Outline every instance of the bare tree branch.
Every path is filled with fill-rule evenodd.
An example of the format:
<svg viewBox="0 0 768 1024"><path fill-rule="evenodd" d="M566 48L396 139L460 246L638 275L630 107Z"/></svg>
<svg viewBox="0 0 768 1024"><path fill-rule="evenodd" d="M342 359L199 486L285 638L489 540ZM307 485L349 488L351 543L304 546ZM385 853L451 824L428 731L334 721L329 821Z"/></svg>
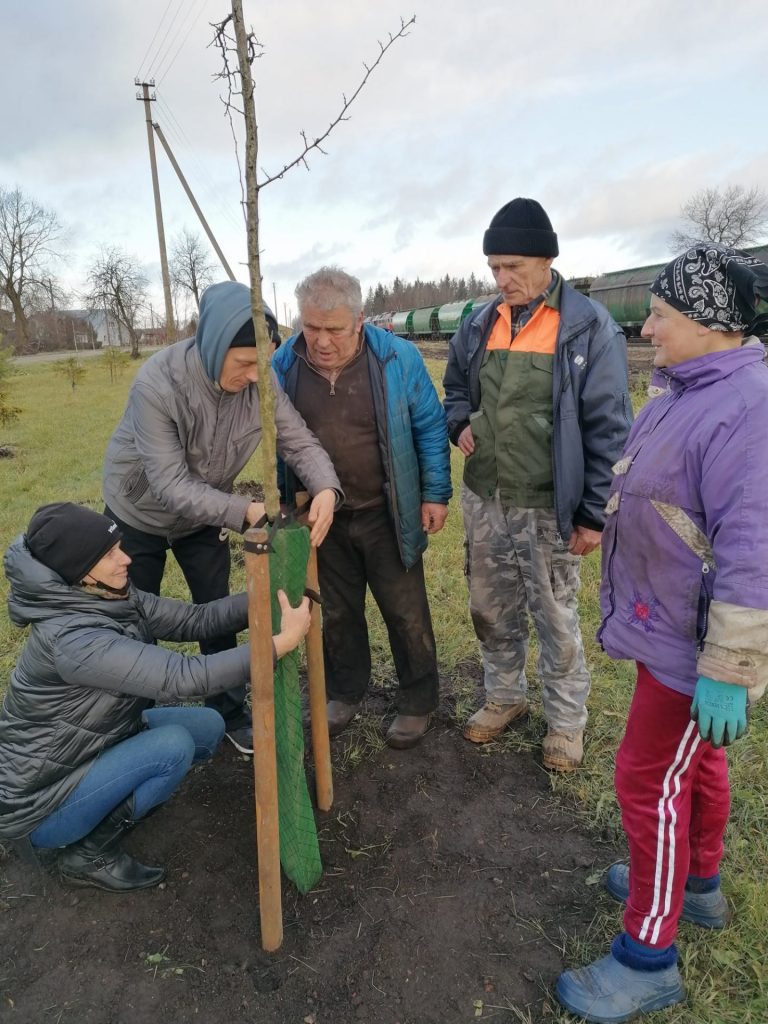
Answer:
<svg viewBox="0 0 768 1024"><path fill-rule="evenodd" d="M24 351L29 341L28 315L39 300L40 290L50 278L50 264L60 256L54 245L61 235L62 229L56 213L43 207L18 188L10 190L0 186L0 292L4 293L13 310L19 337L17 347Z"/></svg>
<svg viewBox="0 0 768 1024"><path fill-rule="evenodd" d="M756 186L749 189L736 185L729 185L723 188L705 188L695 193L681 208L681 215L687 223L670 234L668 241L671 251L678 252L698 243L710 241L729 246L740 247L756 243L765 235L768 224L768 196Z"/></svg>
<svg viewBox="0 0 768 1024"><path fill-rule="evenodd" d="M139 358L138 320L146 302L147 280L136 260L118 247L104 247L89 268L88 277L90 289L85 298L88 308L93 311L104 312L107 316L111 316L128 331L131 343L131 358Z"/></svg>
<svg viewBox="0 0 768 1024"><path fill-rule="evenodd" d="M238 139L233 118L233 112L245 118L245 110L238 107L234 101L235 96L243 97L242 80L238 55L237 39L228 30L231 24L234 28L235 16L234 12L225 17L221 23L210 23L214 31L214 38L209 46L217 46L222 56L223 70L214 75L214 80L224 80L227 86L227 97L220 97L224 106L233 139L241 193L241 210L246 221L246 188L240 156ZM246 37L244 44L249 68L255 59L262 55L263 47L251 32ZM234 54L234 62L230 56Z"/></svg>
<svg viewBox="0 0 768 1024"><path fill-rule="evenodd" d="M192 232L185 228L175 237L169 263L172 284L191 293L199 312L200 294L213 279L214 266L209 257L209 252L200 235Z"/></svg>
<svg viewBox="0 0 768 1024"><path fill-rule="evenodd" d="M307 157L310 152L315 149L327 156L326 151L322 148L322 144L338 124L349 119L347 112L390 47L399 39L407 36L409 28L415 24L417 16L413 15L408 21L401 20L400 29L395 33L389 33L389 40L384 45L379 41L379 53L376 59L370 66L364 62L365 74L348 100L346 94L342 94L343 103L340 112L321 135L310 141L305 131L300 131L304 146L303 150L295 159L283 166L281 170L275 174L268 176L258 183L258 187L262 188L274 181L280 179L293 167L302 164L308 169Z"/></svg>

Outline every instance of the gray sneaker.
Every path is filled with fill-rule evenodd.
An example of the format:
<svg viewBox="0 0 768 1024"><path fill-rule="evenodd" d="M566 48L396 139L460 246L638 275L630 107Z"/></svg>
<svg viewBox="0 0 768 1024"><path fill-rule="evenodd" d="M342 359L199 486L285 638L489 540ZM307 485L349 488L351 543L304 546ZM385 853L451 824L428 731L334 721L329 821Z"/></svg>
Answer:
<svg viewBox="0 0 768 1024"><path fill-rule="evenodd" d="M225 736L235 747L238 751L246 755L253 755L253 734L251 726L242 726L226 731Z"/></svg>

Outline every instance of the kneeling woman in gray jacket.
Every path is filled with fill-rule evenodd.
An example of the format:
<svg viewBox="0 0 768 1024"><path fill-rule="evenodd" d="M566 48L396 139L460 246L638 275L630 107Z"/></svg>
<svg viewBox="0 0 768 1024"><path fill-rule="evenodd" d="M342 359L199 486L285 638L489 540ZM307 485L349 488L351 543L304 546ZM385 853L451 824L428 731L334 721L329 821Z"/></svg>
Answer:
<svg viewBox="0 0 768 1024"><path fill-rule="evenodd" d="M57 865L64 880L118 892L151 887L164 879L164 868L145 866L117 848L120 838L133 824L170 797L194 763L211 757L223 737L225 721L216 710L205 707L153 707L153 703L208 696L245 683L249 676L249 645L209 655L186 656L156 645L155 640L194 641L247 628L247 597L242 593L198 606L135 590L128 582L129 557L121 550L118 525L104 515L67 502L38 508L26 532L8 547L4 567L10 584L9 615L16 626L31 626L30 635L12 675L0 716L0 839L28 839L35 848L60 848ZM277 658L295 648L306 633L310 619L308 598L294 609L281 591L281 631L272 639Z"/></svg>

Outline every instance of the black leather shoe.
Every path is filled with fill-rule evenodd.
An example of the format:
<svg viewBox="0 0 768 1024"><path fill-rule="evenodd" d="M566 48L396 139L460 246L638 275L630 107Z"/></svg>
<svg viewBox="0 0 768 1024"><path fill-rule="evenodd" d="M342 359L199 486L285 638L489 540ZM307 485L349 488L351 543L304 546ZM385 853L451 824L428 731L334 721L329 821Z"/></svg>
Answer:
<svg viewBox="0 0 768 1024"><path fill-rule="evenodd" d="M328 729L330 738L336 736L342 732L350 723L360 709L360 703L348 704L341 701L334 700L330 700L327 704Z"/></svg>
<svg viewBox="0 0 768 1024"><path fill-rule="evenodd" d="M60 876L68 883L80 886L90 886L113 892L124 892L151 887L160 883L165 878L165 868L143 865L128 854L116 849L118 842L135 824L133 793L116 807L88 835L64 848L59 854L58 865Z"/></svg>
<svg viewBox="0 0 768 1024"><path fill-rule="evenodd" d="M418 744L427 731L430 718L429 714L423 715L408 715L398 714L393 721L386 734L385 740L388 746L397 749L408 749Z"/></svg>
<svg viewBox="0 0 768 1024"><path fill-rule="evenodd" d="M67 883L82 887L93 887L112 892L127 892L156 886L164 880L166 872L164 868L146 866L126 853L119 851L93 858L73 848L80 844L74 844L63 850L59 857L58 865L61 878Z"/></svg>

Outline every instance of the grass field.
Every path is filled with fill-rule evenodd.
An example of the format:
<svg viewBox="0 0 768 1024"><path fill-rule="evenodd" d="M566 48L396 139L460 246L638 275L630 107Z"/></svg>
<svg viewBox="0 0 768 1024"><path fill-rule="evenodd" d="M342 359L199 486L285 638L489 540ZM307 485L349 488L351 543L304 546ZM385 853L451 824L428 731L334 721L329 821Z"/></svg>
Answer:
<svg viewBox="0 0 768 1024"><path fill-rule="evenodd" d="M764 709L757 708L747 738L733 747L730 753L733 805L723 866L723 885L736 913L726 932L713 935L683 924L679 941L681 964L689 992L689 1004L650 1018L683 1024L764 1024L768 1019L768 784L767 780L768 734ZM0 459L0 545L3 549L26 525L35 508L49 501L70 500L101 508L100 481L102 459L108 438L123 409L135 366L130 366L111 383L108 370L95 359L85 364L85 377L73 390L51 362L22 367L11 380L11 402L23 410L17 422L0 430L0 446L10 445L16 457ZM593 679L585 765L579 773L551 780L556 796L572 807L587 829L593 830L596 842L621 833L612 781L613 763L631 693L630 665L610 662L592 641L599 618L598 601L599 559L595 554L584 563L581 602L583 627ZM443 678L453 697L459 722L474 710L474 682L466 682L466 665L477 663L477 650L466 607L460 511L453 504L445 530L432 540L425 562ZM616 926L616 914L598 909L588 939L577 943L563 935L568 963L578 964L604 952ZM10 626L5 612L6 582L0 580L0 689L2 693L24 639L22 632ZM371 613L374 669L379 682L391 682L388 643L374 608ZM522 730L510 733L504 744L523 747L538 743L545 727L539 712ZM183 581L171 559L164 587L169 595L186 596ZM244 479L262 479L258 454L244 471ZM243 587L242 559L235 558L234 589ZM445 364L429 361L432 374L437 381ZM454 450L454 478L457 489L460 476L459 456ZM535 691L535 648L531 654L531 677ZM365 771L364 756L356 770Z"/></svg>

